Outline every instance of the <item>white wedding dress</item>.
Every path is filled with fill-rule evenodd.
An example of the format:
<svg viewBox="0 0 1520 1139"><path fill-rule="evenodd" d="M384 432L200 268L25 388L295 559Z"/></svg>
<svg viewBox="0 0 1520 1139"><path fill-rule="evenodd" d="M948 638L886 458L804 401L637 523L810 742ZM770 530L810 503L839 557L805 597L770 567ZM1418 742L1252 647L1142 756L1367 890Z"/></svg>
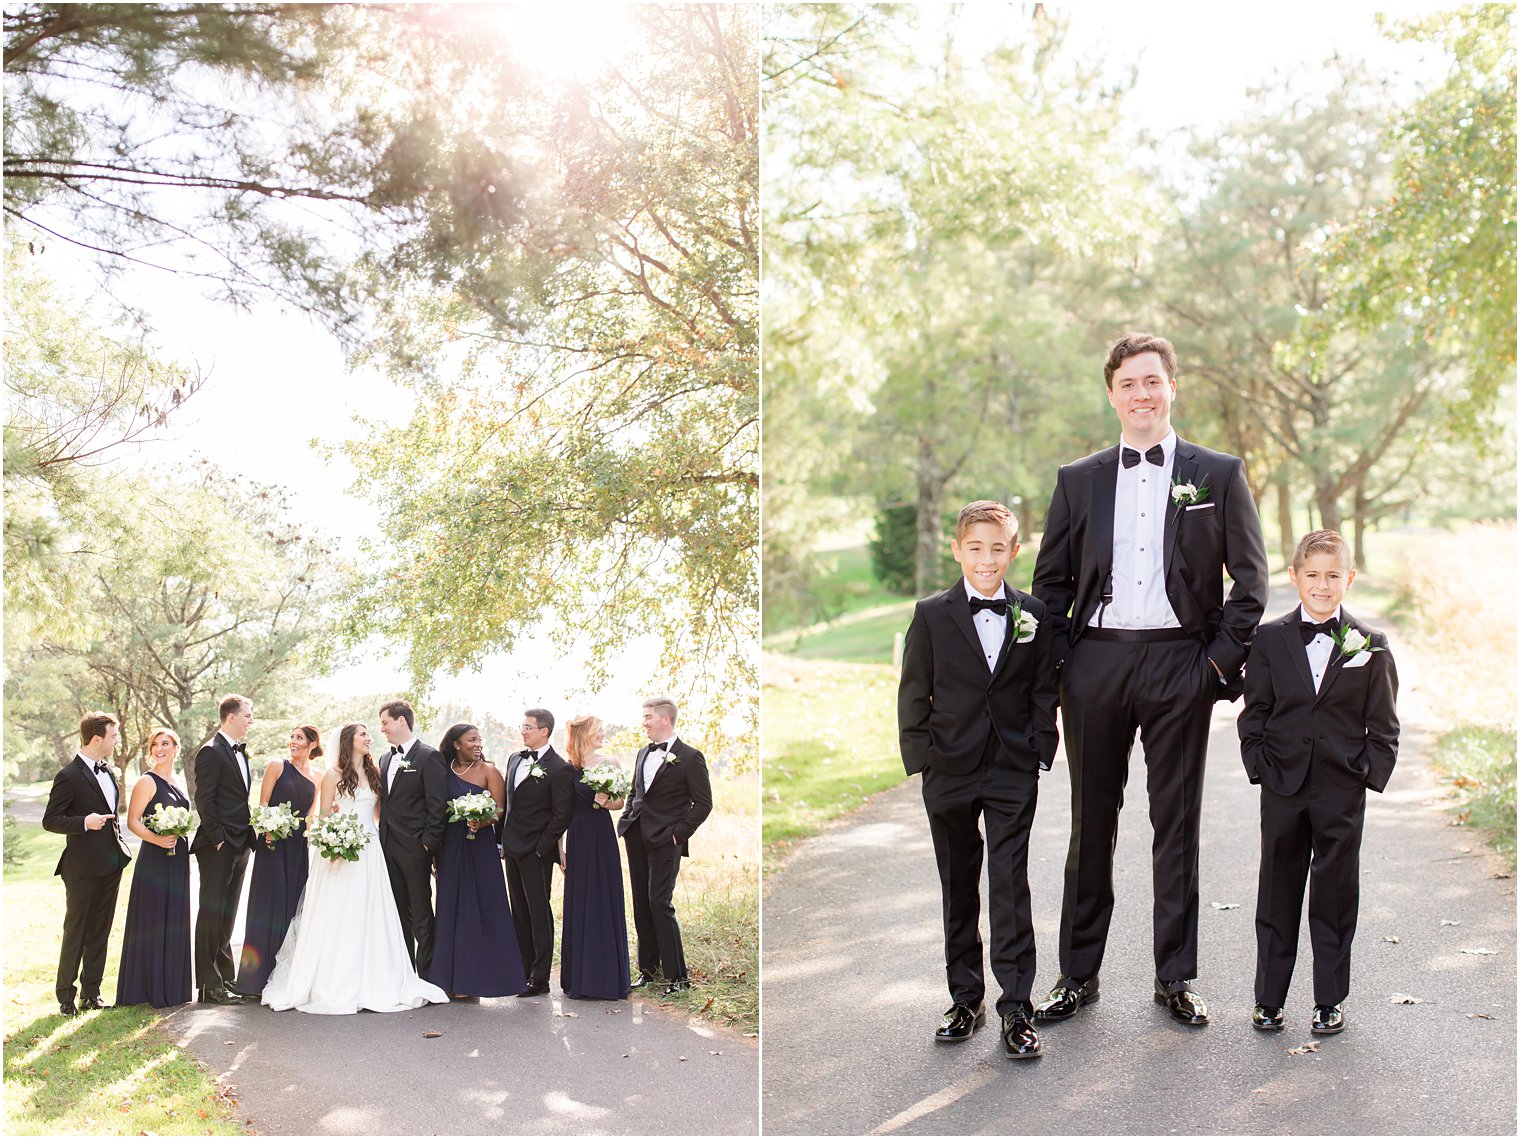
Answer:
<svg viewBox="0 0 1520 1139"><path fill-rule="evenodd" d="M374 820L377 795L362 781L353 796L337 795L337 810L357 814L371 835L355 862L331 861L312 849L310 872L301 899L262 996L262 1003L277 1011L293 1008L313 1014L352 1014L363 1008L378 1012L401 1011L449 1001L445 991L417 976L406 950L401 925Z"/></svg>

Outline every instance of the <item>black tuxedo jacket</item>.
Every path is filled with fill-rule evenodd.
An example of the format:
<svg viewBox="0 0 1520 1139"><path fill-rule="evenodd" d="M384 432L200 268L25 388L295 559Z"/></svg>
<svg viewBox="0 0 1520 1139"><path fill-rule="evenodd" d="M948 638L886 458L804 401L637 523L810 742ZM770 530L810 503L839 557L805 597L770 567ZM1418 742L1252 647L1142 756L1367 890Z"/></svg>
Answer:
<svg viewBox="0 0 1520 1139"><path fill-rule="evenodd" d="M250 795L253 791L251 762L249 766L249 784L245 786L241 766L231 747L219 731L199 748L193 761L196 781L194 801L200 822L191 844L191 852L195 853L224 842L235 849L252 848L257 839L250 825Z"/></svg>
<svg viewBox="0 0 1520 1139"><path fill-rule="evenodd" d="M1178 436L1171 480L1208 489L1207 498L1190 509L1167 499L1163 561L1168 599L1182 628L1207 646L1207 653L1229 681L1239 672L1266 604L1268 570L1257 508L1248 488L1242 459L1188 442ZM1059 634L1058 651L1062 660L1086 629L1103 596L1112 568L1112 546L1119 449L1117 445L1060 468L1036 562L1031 591L1046 604ZM1234 582L1227 600L1224 596L1222 570L1227 570ZM1221 685L1220 697L1233 699L1239 689Z"/></svg>
<svg viewBox="0 0 1520 1139"><path fill-rule="evenodd" d="M644 784L643 762L649 752L649 744L640 749L635 760L632 792L617 824L618 835L626 835L635 819L641 820L641 834L646 848L653 849L679 844L681 856L689 856L689 839L710 814L713 804L708 770L702 753L677 737L649 787Z"/></svg>
<svg viewBox="0 0 1520 1139"><path fill-rule="evenodd" d="M1056 670L1056 632L1045 605L1030 595L1003 585L1010 613L1000 655L992 671L987 666L963 579L947 590L917 602L905 639L898 695L899 750L909 776L930 767L953 775L973 772L983 758L989 736L996 735L1001 744L1000 761L1031 772L1050 768L1058 743L1056 720L1059 692ZM1020 643L1015 639L1011 608L1016 603L1039 623L1032 641Z"/></svg>
<svg viewBox="0 0 1520 1139"><path fill-rule="evenodd" d="M558 863L560 859L559 841L569 825L573 804L575 776L573 769L551 746L538 761L544 772L543 777L527 776L514 790L513 783L521 766L530 761L531 751L519 751L510 758L505 775L507 803L501 838L503 853L509 857L522 858L534 853Z"/></svg>
<svg viewBox="0 0 1520 1139"><path fill-rule="evenodd" d="M65 848L54 874L68 880L102 877L118 872L131 861L118 817L96 780L92 765L77 757L56 773L43 816L43 826L47 831L67 835ZM104 826L95 831L86 830L85 819L91 813L106 814L108 818ZM118 784L117 793L120 802L121 790Z"/></svg>
<svg viewBox="0 0 1520 1139"><path fill-rule="evenodd" d="M379 764L382 793L378 828L383 843L393 836L424 845L433 855L440 849L447 821L447 767L439 751L418 738L406 755L408 767L396 773L394 784L390 781L390 769L395 758L387 752Z"/></svg>
<svg viewBox="0 0 1520 1139"><path fill-rule="evenodd" d="M1350 625L1383 651L1372 652L1363 666L1348 668L1344 656L1334 648L1320 688L1316 695L1301 632L1298 605L1289 613L1260 626L1246 667L1245 704L1237 722L1242 758L1251 783L1260 783L1280 795L1291 795L1302 786L1313 761L1324 763L1333 775L1382 793L1395 765L1400 730L1395 708L1397 673L1385 636L1356 620L1342 606L1340 623Z"/></svg>

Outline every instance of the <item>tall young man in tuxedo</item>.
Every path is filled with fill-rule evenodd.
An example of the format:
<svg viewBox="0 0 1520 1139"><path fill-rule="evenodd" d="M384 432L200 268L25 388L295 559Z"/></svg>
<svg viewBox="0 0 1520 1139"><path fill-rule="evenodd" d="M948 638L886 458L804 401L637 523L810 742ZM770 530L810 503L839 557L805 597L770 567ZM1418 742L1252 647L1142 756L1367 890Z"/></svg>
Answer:
<svg viewBox="0 0 1520 1139"><path fill-rule="evenodd" d="M1109 398L1121 425L1121 443L1060 468L1033 577L1032 593L1046 604L1065 652L1061 678L1062 725L1072 784L1073 827L1067 860L1059 945L1061 977L1036 1012L1037 1020L1064 1020L1098 997L1098 978L1113 908L1113 852L1130 753L1138 727L1143 740L1153 844L1155 998L1182 1024L1206 1025L1208 1010L1191 983L1197 976L1198 868L1202 787L1212 704L1239 694L1239 673L1267 598L1267 568L1259 519L1240 458L1183 441L1171 429L1177 359L1170 341L1145 333L1130 333L1113 345L1103 370ZM1226 599L1222 579L1226 570L1234 581Z"/></svg>
<svg viewBox="0 0 1520 1139"><path fill-rule="evenodd" d="M78 1011L104 1008L99 992L104 972L108 936L112 924L122 871L130 860L117 813L121 793L107 758L114 752L120 731L115 716L97 711L84 717L80 724L81 747L75 758L56 773L43 816L44 829L67 836L65 848L54 873L64 879L66 907L56 986L61 1013L74 1016ZM75 1006L76 975L81 999Z"/></svg>
<svg viewBox="0 0 1520 1139"><path fill-rule="evenodd" d="M419 975L425 977L433 955L435 920L432 892L432 870L447 822L447 771L440 752L414 735L415 714L409 702L394 699L379 708L381 732L391 748L380 764L382 795L379 824L381 844L408 952Z"/></svg>
<svg viewBox="0 0 1520 1139"><path fill-rule="evenodd" d="M677 917L672 900L682 857L689 857L688 840L712 811L712 795L704 755L676 737L677 705L664 696L643 701L643 727L651 742L639 751L635 763L632 792L616 828L626 847L637 938L639 974L632 987L636 989L654 982L657 970L662 970L667 983L665 996L690 988Z"/></svg>
<svg viewBox="0 0 1520 1139"><path fill-rule="evenodd" d="M246 736L254 721L252 701L235 693L224 698L219 705L220 728L195 754L195 805L201 821L189 848L197 860L200 878L199 903L195 929L195 967L200 1000L209 1003L238 1003L244 998L231 987L236 972L230 941L246 868L256 837L250 826L251 771L246 751Z"/></svg>
<svg viewBox="0 0 1520 1139"><path fill-rule="evenodd" d="M554 725L552 713L539 707L525 711L520 729L525 748L511 756L505 776L507 807L501 835L510 905L522 960L527 973L528 987L518 996L527 997L547 994L553 954L554 933L550 898L553 868L561 863L560 841L569 825L573 803L575 774L572 768L549 744Z"/></svg>

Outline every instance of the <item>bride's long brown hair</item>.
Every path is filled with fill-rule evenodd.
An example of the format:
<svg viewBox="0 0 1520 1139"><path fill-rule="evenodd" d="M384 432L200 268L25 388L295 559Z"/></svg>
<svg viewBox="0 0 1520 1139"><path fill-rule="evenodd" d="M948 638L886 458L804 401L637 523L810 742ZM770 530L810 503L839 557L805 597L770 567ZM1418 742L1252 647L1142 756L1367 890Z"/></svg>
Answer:
<svg viewBox="0 0 1520 1139"><path fill-rule="evenodd" d="M352 795L358 786L358 771L355 761L355 735L365 725L358 723L350 723L341 729L337 765L339 776L336 792L341 795ZM379 772L367 750L362 756L362 764L368 786L378 797L381 793L381 781Z"/></svg>

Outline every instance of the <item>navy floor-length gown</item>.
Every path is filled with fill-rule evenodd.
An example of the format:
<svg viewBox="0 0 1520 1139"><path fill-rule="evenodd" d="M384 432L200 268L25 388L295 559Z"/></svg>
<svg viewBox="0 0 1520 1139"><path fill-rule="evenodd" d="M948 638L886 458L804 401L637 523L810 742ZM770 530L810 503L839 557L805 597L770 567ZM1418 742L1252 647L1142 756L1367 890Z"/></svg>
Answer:
<svg viewBox="0 0 1520 1139"><path fill-rule="evenodd" d="M505 879L492 828L483 826L472 841L465 821L448 822L436 864L437 901L434 952L426 979L453 995L484 997L516 995L528 987L507 898ZM448 792L451 799L487 790L463 779L451 770L448 774Z"/></svg>
<svg viewBox="0 0 1520 1139"><path fill-rule="evenodd" d="M192 996L190 901L190 857L186 838L178 838L172 857L169 850L144 841L135 860L126 917L116 994L117 1005L148 1004L160 1008L186 1003ZM143 815L151 815L157 805L188 807L190 802L175 784L149 771L156 790Z"/></svg>
<svg viewBox="0 0 1520 1139"><path fill-rule="evenodd" d="M233 986L240 992L262 994L307 882L309 867L306 818L316 795L316 783L302 775L293 764L286 762L273 788L267 805L287 803L302 822L293 834L270 844L261 837L257 842L245 919L245 932L238 976Z"/></svg>
<svg viewBox="0 0 1520 1139"><path fill-rule="evenodd" d="M574 998L624 999L630 994L630 966L620 851L611 812L594 804L595 792L581 780L581 771L577 768L571 821L566 834L566 864L560 981L564 995Z"/></svg>

